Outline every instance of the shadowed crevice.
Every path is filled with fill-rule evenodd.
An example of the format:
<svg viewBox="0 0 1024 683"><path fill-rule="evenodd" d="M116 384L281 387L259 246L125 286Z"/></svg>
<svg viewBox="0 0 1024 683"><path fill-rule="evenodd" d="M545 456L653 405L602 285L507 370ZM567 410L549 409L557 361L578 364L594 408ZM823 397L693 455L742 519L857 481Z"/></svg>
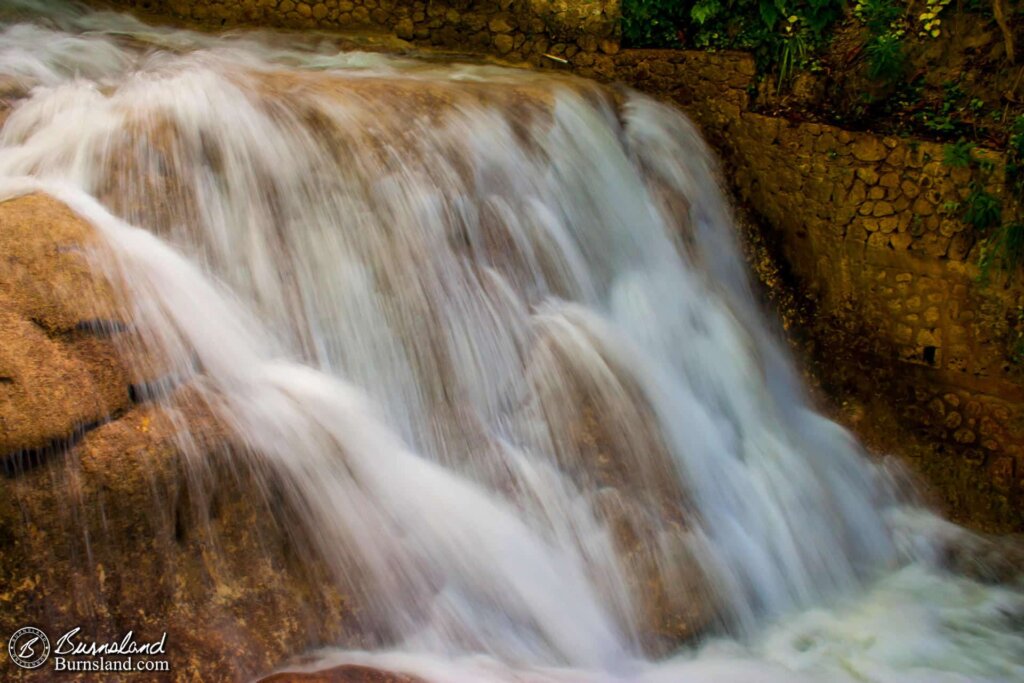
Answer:
<svg viewBox="0 0 1024 683"><path fill-rule="evenodd" d="M0 471L6 478L15 478L39 468L52 458L63 454L80 443L86 434L120 416L112 415L104 419L81 424L74 427L70 434L54 438L44 445L36 448L20 449L5 455L0 459Z"/></svg>

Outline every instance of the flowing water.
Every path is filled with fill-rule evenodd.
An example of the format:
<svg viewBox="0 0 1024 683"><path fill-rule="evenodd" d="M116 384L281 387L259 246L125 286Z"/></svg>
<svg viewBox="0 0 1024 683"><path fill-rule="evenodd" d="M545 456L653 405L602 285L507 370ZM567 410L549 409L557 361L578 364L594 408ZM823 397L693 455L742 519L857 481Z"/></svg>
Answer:
<svg viewBox="0 0 1024 683"><path fill-rule="evenodd" d="M131 295L133 323L178 383L189 382L247 447L238 451L282 487L337 584L358 597L377 642L372 651L323 650L315 665L366 663L442 681L1024 680L1021 593L943 574L931 561L938 520L910 508L846 432L808 407L798 375L752 294L712 156L684 116L645 97L553 74L340 49L324 36L251 32L215 35L147 26L125 16L48 3L0 2L0 86L15 102L0 131L0 194L48 191L95 225L111 248L113 268ZM701 646L671 653L650 632L658 614L686 614L708 635Z"/></svg>

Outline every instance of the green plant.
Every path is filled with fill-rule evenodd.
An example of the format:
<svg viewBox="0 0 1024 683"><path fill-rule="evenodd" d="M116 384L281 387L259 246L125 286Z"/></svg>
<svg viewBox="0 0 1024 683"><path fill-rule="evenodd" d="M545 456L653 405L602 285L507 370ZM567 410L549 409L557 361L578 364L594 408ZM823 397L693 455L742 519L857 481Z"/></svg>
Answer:
<svg viewBox="0 0 1024 683"><path fill-rule="evenodd" d="M889 0L857 0L853 10L855 16L862 21L872 35L880 35L889 31L892 26L903 14L904 10L900 7L900 3Z"/></svg>
<svg viewBox="0 0 1024 683"><path fill-rule="evenodd" d="M1019 214L1021 204L1024 200L1024 115L1019 115L1011 124L1006 149L1005 179L1011 202L1011 209L1014 208L1013 199L1016 203L1017 218L1003 225L988 238L983 245L980 263L983 279L987 279L991 268L996 265L1011 278L1024 266L1024 223ZM1018 342L1020 355L1024 360L1024 332L1021 332Z"/></svg>
<svg viewBox="0 0 1024 683"><path fill-rule="evenodd" d="M811 63L809 56L823 45L827 28L844 14L845 0L623 0L621 7L624 44L643 47L673 47L679 44L681 34L686 44L711 49L725 48L750 50L754 53L762 73L782 64L786 71L782 80L786 80L795 69Z"/></svg>
<svg viewBox="0 0 1024 683"><path fill-rule="evenodd" d="M952 116L947 113L933 114L926 112L921 112L916 119L927 129L943 136L957 132L960 128L958 123Z"/></svg>
<svg viewBox="0 0 1024 683"><path fill-rule="evenodd" d="M937 109L927 109L917 113L914 118L925 128L943 137L947 137L958 134L964 134L971 131L960 120L961 116L969 105L965 104L966 94L958 82L948 81L943 84L944 92L943 98Z"/></svg>
<svg viewBox="0 0 1024 683"><path fill-rule="evenodd" d="M1018 115L1014 120L1010 128L1010 135L1008 143L1008 150L1019 157L1024 157L1024 115Z"/></svg>
<svg viewBox="0 0 1024 683"><path fill-rule="evenodd" d="M699 0L693 4L690 13L691 18L698 24L703 25L724 9L718 0Z"/></svg>
<svg viewBox="0 0 1024 683"><path fill-rule="evenodd" d="M1008 183L1017 197L1024 200L1024 115L1019 115L1012 122L1006 150L1006 175Z"/></svg>
<svg viewBox="0 0 1024 683"><path fill-rule="evenodd" d="M1003 226L982 242L979 263L980 273L979 280L985 285L990 281L992 270L995 266L1011 279L1018 273L1020 268L1024 263L1024 224L1014 221Z"/></svg>
<svg viewBox="0 0 1024 683"><path fill-rule="evenodd" d="M621 8L622 16L621 24L624 41L629 45L639 47L675 47L679 45L678 32L685 19L686 14L683 2L665 0L623 0Z"/></svg>
<svg viewBox="0 0 1024 683"><path fill-rule="evenodd" d="M1013 222L1004 226L1000 232L998 253L1002 261L1003 268L1012 273L1016 271L1024 262L1024 223Z"/></svg>
<svg viewBox="0 0 1024 683"><path fill-rule="evenodd" d="M951 0L926 0L926 10L922 12L918 18L921 24L919 35L937 38L941 32L941 19L939 15L950 3Z"/></svg>
<svg viewBox="0 0 1024 683"><path fill-rule="evenodd" d="M962 138L955 143L946 145L943 151L943 164L952 168L969 168L973 160L972 153L974 148L974 144Z"/></svg>
<svg viewBox="0 0 1024 683"><path fill-rule="evenodd" d="M887 33L875 37L869 41L865 48L865 52L868 62L868 75L872 80L893 83L901 79L905 72L906 59L902 40L896 33Z"/></svg>
<svg viewBox="0 0 1024 683"><path fill-rule="evenodd" d="M1002 215L1002 206L1000 200L988 192L975 181L970 183L970 193L964 201L964 207L963 220L977 231L984 233L1001 223Z"/></svg>
<svg viewBox="0 0 1024 683"><path fill-rule="evenodd" d="M794 69L806 59L808 50L806 41L803 35L799 33L795 33L781 40L779 49L778 66L778 77L777 90L781 91L783 83L791 79Z"/></svg>
<svg viewBox="0 0 1024 683"><path fill-rule="evenodd" d="M904 11L901 4L887 0L857 0L853 11L855 15L868 29L869 37L864 49L867 60L869 78L876 81L892 84L900 80L904 73L906 60L903 47L902 38L904 31L900 24Z"/></svg>

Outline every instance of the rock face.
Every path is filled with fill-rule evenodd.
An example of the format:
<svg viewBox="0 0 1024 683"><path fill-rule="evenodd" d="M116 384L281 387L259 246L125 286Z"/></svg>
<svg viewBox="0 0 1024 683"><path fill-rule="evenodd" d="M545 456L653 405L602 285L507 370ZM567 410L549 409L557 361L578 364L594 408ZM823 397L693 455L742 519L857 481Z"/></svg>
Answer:
<svg viewBox="0 0 1024 683"><path fill-rule="evenodd" d="M273 668L282 658L317 642L340 640L347 608L341 596L325 592L316 559L303 554L301 535L284 532L288 511L275 504L272 490L264 500L253 499L250 473L233 465L236 447L212 411L188 399L189 386L180 387L159 405L135 403L131 389L139 371L121 363L115 344L130 332L112 283L91 274L90 257L100 247L92 229L62 205L45 196L32 195L0 203L0 493L0 632L9 634L25 625L45 626L52 640L76 626L96 641L118 639L131 629L141 639L157 640L165 631L172 680L243 679ZM2 648L0 664L6 672L15 671ZM183 439L178 428L184 419L190 426L190 439Z"/></svg>
<svg viewBox="0 0 1024 683"><path fill-rule="evenodd" d="M160 358L144 355L132 366L126 365L125 343L136 353L139 346L117 278L100 276L109 257L93 229L60 203L42 194L0 202L0 398L0 632L9 634L28 624L44 628L52 641L77 626L87 638L110 643L131 630L142 640L158 640L165 632L171 680L239 680L269 671L296 654L321 643L365 647L376 632L351 616L360 609L337 592L283 493L257 471L215 411L186 382L154 397L143 388L158 385ZM713 627L719 606L705 588L705 578L687 547L686 516L669 475L633 491L628 484L641 469L586 409L568 437L582 446L589 462L607 464L591 473L613 490L622 489L636 495L608 497L601 511L613 520L650 651L663 653ZM409 678L352 666L311 674L282 674L269 680L417 683ZM663 581L692 586L682 600L669 600ZM652 517L670 517L668 528L652 527L647 503L659 509ZM12 671L4 648L0 666ZM643 451L649 461L657 444ZM640 506L641 493L653 499Z"/></svg>
<svg viewBox="0 0 1024 683"><path fill-rule="evenodd" d="M66 208L38 195L4 203L0 223L0 316L0 451L4 455L42 450L58 441L71 438L77 430L124 411L129 405L129 380L117 362L112 346L102 341L99 329L110 324L114 303L108 284L91 276L86 251L96 243L88 228L74 218ZM17 464L8 458L7 467Z"/></svg>

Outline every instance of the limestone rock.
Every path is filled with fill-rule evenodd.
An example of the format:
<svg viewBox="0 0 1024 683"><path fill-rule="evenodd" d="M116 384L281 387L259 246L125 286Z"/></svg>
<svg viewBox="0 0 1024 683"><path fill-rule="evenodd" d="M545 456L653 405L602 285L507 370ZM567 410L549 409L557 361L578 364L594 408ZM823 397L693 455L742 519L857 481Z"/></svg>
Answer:
<svg viewBox="0 0 1024 683"><path fill-rule="evenodd" d="M317 559L302 549L308 545L288 531L281 503L251 495L263 485L215 412L185 385L160 404L134 404L128 389L132 372L120 359L116 339L128 333L115 282L92 275L89 255L103 250L92 228L55 200L40 194L0 202L0 447L0 632L9 633L26 624L39 624L55 635L79 626L99 640L118 638L128 630L157 639L165 631L172 670L180 680L228 680L249 678L268 670L317 639L337 640L348 606L331 588ZM8 671L5 647L0 652L0 667Z"/></svg>
<svg viewBox="0 0 1024 683"><path fill-rule="evenodd" d="M59 203L40 194L0 202L0 331L0 460L10 466L9 457L71 438L75 430L98 423L129 407L129 372L119 361L112 345L100 339L106 330L125 326L118 316L116 298L108 283L90 274L90 255L101 248L90 228Z"/></svg>

